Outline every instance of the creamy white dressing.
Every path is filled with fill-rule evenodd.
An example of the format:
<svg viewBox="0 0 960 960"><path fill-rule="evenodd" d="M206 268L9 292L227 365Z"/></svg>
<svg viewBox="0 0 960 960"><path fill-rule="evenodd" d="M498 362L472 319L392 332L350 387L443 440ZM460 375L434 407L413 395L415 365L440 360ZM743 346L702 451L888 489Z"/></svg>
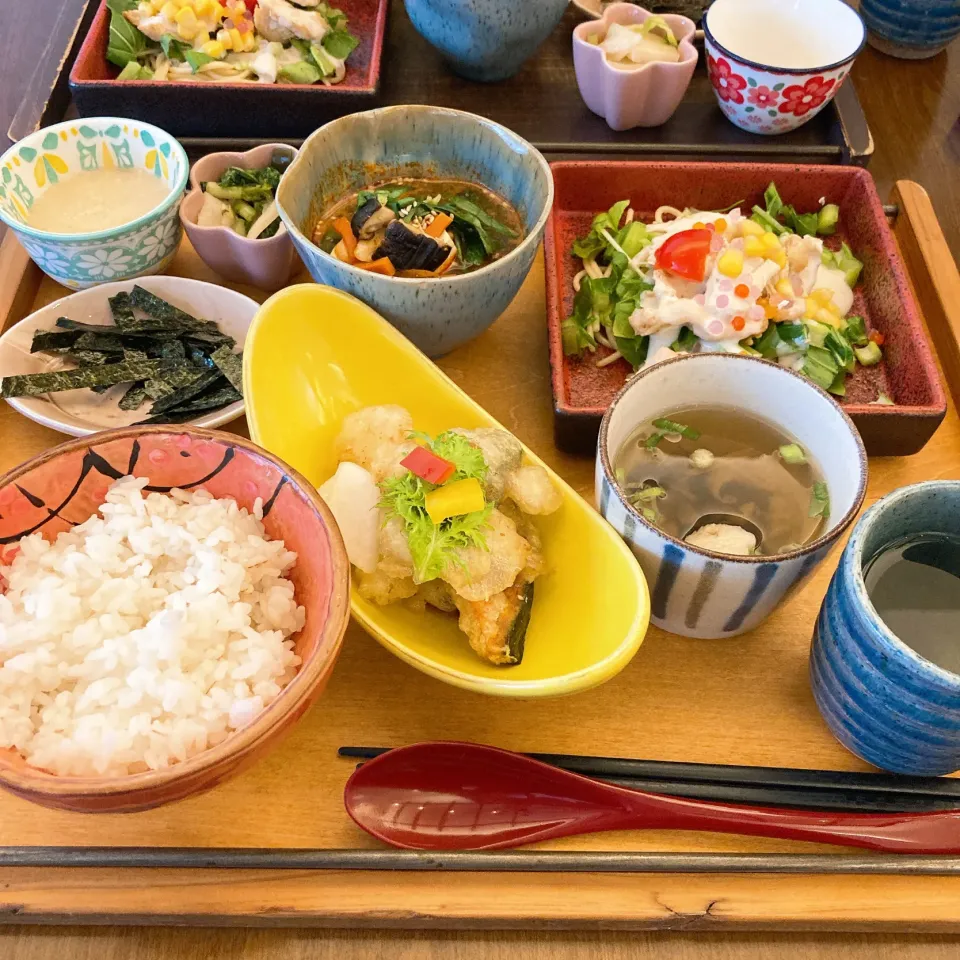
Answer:
<svg viewBox="0 0 960 960"><path fill-rule="evenodd" d="M135 221L155 208L169 196L170 188L165 181L140 168L130 169L102 169L81 172L52 186L35 201L27 219L27 225L34 229L53 233L74 234L94 232L115 228Z"/></svg>

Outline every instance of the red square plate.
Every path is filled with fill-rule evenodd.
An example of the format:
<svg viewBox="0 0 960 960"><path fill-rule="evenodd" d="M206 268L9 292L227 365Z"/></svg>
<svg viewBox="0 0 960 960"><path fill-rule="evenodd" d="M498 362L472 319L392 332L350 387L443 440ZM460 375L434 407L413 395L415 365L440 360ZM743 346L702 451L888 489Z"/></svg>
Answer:
<svg viewBox="0 0 960 960"><path fill-rule="evenodd" d="M106 2L101 4L70 73L70 89L81 116L106 116L127 117L154 124L177 136L270 138L306 136L328 119L355 111L371 108L378 89L389 0L338 0L337 5L348 16L348 28L361 42L347 61L347 74L342 82L333 86L249 83L114 81L120 70L106 60L110 18Z"/></svg>
<svg viewBox="0 0 960 960"><path fill-rule="evenodd" d="M870 173L857 167L775 164L572 161L551 163L555 184L555 200L545 237L546 290L557 446L570 452L592 453L603 413L632 370L625 360L598 369L595 362L611 352L604 348L581 359L563 356L560 324L573 311L573 279L582 264L570 251L575 238L588 233L593 216L628 197L639 218L651 219L657 207L667 204L680 208L722 209L739 200L746 209L762 201L763 190L774 180L783 199L801 211L818 208L821 196L840 206L840 225L831 246L845 240L864 265L852 312L864 316L869 329L884 334L884 362L873 368L859 368L847 383L847 395L841 403L858 428L871 455L906 455L920 451L946 415L946 402L932 354L902 262ZM895 401L893 406L871 404L882 390Z"/></svg>

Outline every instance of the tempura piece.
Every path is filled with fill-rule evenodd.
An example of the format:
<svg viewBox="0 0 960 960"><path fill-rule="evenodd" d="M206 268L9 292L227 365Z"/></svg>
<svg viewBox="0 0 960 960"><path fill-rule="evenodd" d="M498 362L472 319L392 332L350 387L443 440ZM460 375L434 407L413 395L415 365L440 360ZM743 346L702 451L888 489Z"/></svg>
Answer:
<svg viewBox="0 0 960 960"><path fill-rule="evenodd" d="M394 602L411 598L417 593L418 587L411 577L392 577L379 568L374 573L368 573L360 572L356 579L357 592L362 598L374 603L384 606Z"/></svg>
<svg viewBox="0 0 960 960"><path fill-rule="evenodd" d="M459 550L459 563L449 563L443 572L442 579L451 585L459 597L472 601L484 601L513 585L526 565L531 551L529 543L518 534L515 523L498 510L492 510L485 532L486 548L470 547Z"/></svg>
<svg viewBox="0 0 960 960"><path fill-rule="evenodd" d="M459 628L467 637L471 647L480 657L495 664L502 665L517 663L522 659L524 637L528 620L533 586L528 584L509 588L482 602L472 602L459 597L455 598L460 613Z"/></svg>
<svg viewBox="0 0 960 960"><path fill-rule="evenodd" d="M531 515L548 515L558 510L562 502L561 494L554 486L544 468L537 464L529 464L520 467L508 475L504 494L515 503L525 513Z"/></svg>
<svg viewBox="0 0 960 960"><path fill-rule="evenodd" d="M496 503L503 499L509 475L521 465L523 452L521 444L510 434L499 428L481 428L473 430L457 429L453 431L467 437L483 454L488 469L484 485L484 495L488 501Z"/></svg>
<svg viewBox="0 0 960 960"><path fill-rule="evenodd" d="M358 464L371 472L378 482L400 470L399 463L414 445L408 438L413 429L413 419L404 408L394 405L383 405L364 408L344 418L342 429L335 443L335 453L339 461L347 460Z"/></svg>

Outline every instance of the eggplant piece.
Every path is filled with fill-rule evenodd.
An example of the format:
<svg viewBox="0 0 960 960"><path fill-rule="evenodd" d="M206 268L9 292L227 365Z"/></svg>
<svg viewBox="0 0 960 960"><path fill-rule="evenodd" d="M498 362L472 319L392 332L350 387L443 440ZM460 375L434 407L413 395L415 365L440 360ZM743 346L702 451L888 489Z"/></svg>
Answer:
<svg viewBox="0 0 960 960"><path fill-rule="evenodd" d="M394 220L388 226L382 243L374 254L374 259L388 257L396 270L419 269L430 271L439 268L448 257L450 250L425 234L416 232L401 221Z"/></svg>
<svg viewBox="0 0 960 960"><path fill-rule="evenodd" d="M359 206L351 219L351 228L355 237L359 238L362 234L367 223L383 207L375 195Z"/></svg>

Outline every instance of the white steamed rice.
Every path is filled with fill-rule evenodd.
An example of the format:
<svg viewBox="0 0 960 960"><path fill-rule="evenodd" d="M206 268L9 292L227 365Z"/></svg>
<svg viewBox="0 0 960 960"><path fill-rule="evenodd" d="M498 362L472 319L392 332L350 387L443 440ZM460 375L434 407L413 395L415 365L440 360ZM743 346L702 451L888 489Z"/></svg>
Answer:
<svg viewBox="0 0 960 960"><path fill-rule="evenodd" d="M0 597L0 747L14 747L33 765L60 775L113 776L166 767L216 745L257 716L295 676L299 662L290 637L304 625L304 610L296 604L293 584L283 576L297 559L280 541L266 539L259 500L252 514L230 499L215 499L205 491L142 494L147 481L126 476L112 485L99 514L47 543L38 532L19 541L20 551L0 573L7 590Z"/></svg>

